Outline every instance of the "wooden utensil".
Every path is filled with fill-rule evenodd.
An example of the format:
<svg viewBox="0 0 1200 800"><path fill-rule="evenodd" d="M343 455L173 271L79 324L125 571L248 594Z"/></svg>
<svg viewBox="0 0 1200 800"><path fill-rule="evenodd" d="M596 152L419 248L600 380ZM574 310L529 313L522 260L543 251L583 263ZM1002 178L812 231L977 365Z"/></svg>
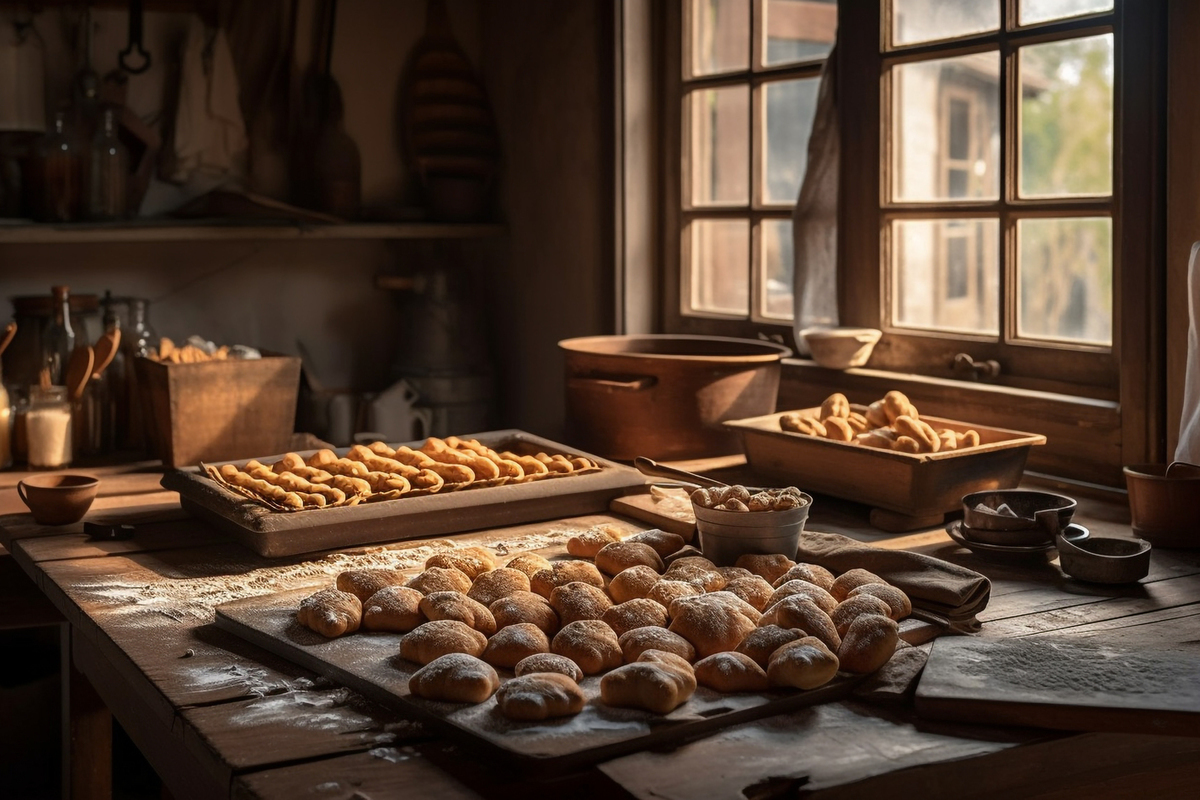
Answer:
<svg viewBox="0 0 1200 800"><path fill-rule="evenodd" d="M65 375L65 384L71 401L79 401L82 397L87 384L92 375L95 357L95 353L91 345L81 345L72 352Z"/></svg>
<svg viewBox="0 0 1200 800"><path fill-rule="evenodd" d="M711 488L726 486L724 482L684 470L660 464L650 458L639 456L634 459L634 465L641 473L650 477L655 477L673 479L698 486Z"/></svg>
<svg viewBox="0 0 1200 800"><path fill-rule="evenodd" d="M120 329L115 328L101 336L94 347L94 362L91 376L93 380L99 380L103 372L110 364L114 358L119 348L121 337Z"/></svg>
<svg viewBox="0 0 1200 800"><path fill-rule="evenodd" d="M5 328L3 333L0 337L0 355L2 355L5 350L15 336L17 329L17 324L15 321L9 323Z"/></svg>

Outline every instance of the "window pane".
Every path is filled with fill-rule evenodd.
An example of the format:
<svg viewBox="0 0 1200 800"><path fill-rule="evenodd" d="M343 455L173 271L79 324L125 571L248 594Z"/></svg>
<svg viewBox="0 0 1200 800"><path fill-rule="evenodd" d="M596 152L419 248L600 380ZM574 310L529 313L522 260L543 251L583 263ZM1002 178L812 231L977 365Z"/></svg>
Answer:
<svg viewBox="0 0 1200 800"><path fill-rule="evenodd" d="M892 0L893 44L899 46L977 34L997 30L1000 22L999 13L1000 4L995 0Z"/></svg>
<svg viewBox="0 0 1200 800"><path fill-rule="evenodd" d="M1019 8L1019 24L1024 25L1113 10L1114 5L1113 0L1021 0Z"/></svg>
<svg viewBox="0 0 1200 800"><path fill-rule="evenodd" d="M999 195L999 162L1000 150L999 95L1000 53L993 51L957 57L898 65L892 69L892 128L894 132L893 199L912 202L958 199L996 199Z"/></svg>
<svg viewBox="0 0 1200 800"><path fill-rule="evenodd" d="M892 253L893 321L896 326L998 335L999 328L998 219L944 219L935 220L895 221L892 227Z"/></svg>
<svg viewBox="0 0 1200 800"><path fill-rule="evenodd" d="M1029 219L1019 221L1017 227L1019 243L1018 282L1018 333L1020 337L1112 345L1112 226L1110 218L1070 218L1066 219Z"/></svg>
<svg viewBox="0 0 1200 800"><path fill-rule="evenodd" d="M694 205L749 204L750 159L748 127L749 123L750 91L748 84L690 92L688 96L691 126L691 200Z"/></svg>
<svg viewBox="0 0 1200 800"><path fill-rule="evenodd" d="M763 0L765 8L763 61L766 66L823 59L827 56L835 40L837 25L837 9L836 0Z"/></svg>
<svg viewBox="0 0 1200 800"><path fill-rule="evenodd" d="M790 220L764 220L760 226L760 262L761 316L783 320L791 320L793 316L793 272L794 266L792 224Z"/></svg>
<svg viewBox="0 0 1200 800"><path fill-rule="evenodd" d="M697 76L747 69L750 61L750 0L692 0L692 40L691 44L692 60L692 75Z"/></svg>
<svg viewBox="0 0 1200 800"><path fill-rule="evenodd" d="M806 169L808 145L816 107L819 84L819 78L770 82L763 86L766 119L763 132L765 139L762 167L763 202L795 204Z"/></svg>
<svg viewBox="0 0 1200 800"><path fill-rule="evenodd" d="M749 220L738 220L695 220L689 226L691 261L689 273L689 310L696 311L749 315Z"/></svg>
<svg viewBox="0 0 1200 800"><path fill-rule="evenodd" d="M1109 195L1112 191L1113 159L1113 39L1111 34L1023 47L1018 51L1021 92L1019 194L1023 197L1049 197Z"/></svg>

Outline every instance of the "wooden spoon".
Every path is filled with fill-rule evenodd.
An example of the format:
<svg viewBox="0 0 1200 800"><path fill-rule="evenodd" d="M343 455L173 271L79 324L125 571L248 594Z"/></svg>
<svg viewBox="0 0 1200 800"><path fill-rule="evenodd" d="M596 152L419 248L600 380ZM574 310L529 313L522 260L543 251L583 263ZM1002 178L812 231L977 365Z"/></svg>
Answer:
<svg viewBox="0 0 1200 800"><path fill-rule="evenodd" d="M5 328L3 334L0 334L0 354L1 356L14 337L17 331L17 323L14 321L8 324Z"/></svg>
<svg viewBox="0 0 1200 800"><path fill-rule="evenodd" d="M115 328L101 336L94 347L94 361L92 375L92 380L99 380L103 372L110 364L114 358L120 345L121 333L119 328Z"/></svg>
<svg viewBox="0 0 1200 800"><path fill-rule="evenodd" d="M93 348L89 345L81 345L72 352L64 378L68 393L72 401L79 401L82 397L87 383L92 375L95 356Z"/></svg>

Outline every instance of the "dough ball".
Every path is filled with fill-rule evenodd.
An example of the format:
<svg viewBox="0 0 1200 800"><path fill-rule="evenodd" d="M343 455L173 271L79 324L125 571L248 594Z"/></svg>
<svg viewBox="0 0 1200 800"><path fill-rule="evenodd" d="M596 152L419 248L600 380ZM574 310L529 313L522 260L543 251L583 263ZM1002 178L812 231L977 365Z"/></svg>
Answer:
<svg viewBox="0 0 1200 800"><path fill-rule="evenodd" d="M365 602L378 591L387 586L403 584L403 576L397 570L378 568L374 569L357 569L344 571L337 576L335 582L337 588L341 590L355 595L361 602Z"/></svg>
<svg viewBox="0 0 1200 800"><path fill-rule="evenodd" d="M596 674L620 665L623 660L623 655L616 635L608 625L598 619L574 621L563 626L551 641L551 652L572 659L586 675Z"/></svg>
<svg viewBox="0 0 1200 800"><path fill-rule="evenodd" d="M327 587L301 600L297 613L297 621L302 625L328 638L333 638L356 631L361 624L362 610L361 602L357 596L334 587Z"/></svg>
<svg viewBox="0 0 1200 800"><path fill-rule="evenodd" d="M603 576L593 563L588 561L578 560L563 561L553 562L551 569L538 571L530 578L531 590L548 599L553 589L571 582L582 582L601 588L605 587L605 581Z"/></svg>
<svg viewBox="0 0 1200 800"><path fill-rule="evenodd" d="M749 633L737 647L735 651L743 654L749 657L765 670L772 655L782 646L796 640L803 638L807 635L804 630L783 628L777 625L770 624L759 627Z"/></svg>
<svg viewBox="0 0 1200 800"><path fill-rule="evenodd" d="M745 554L736 559L735 566L742 567L772 583L795 565L794 561L786 555L778 554Z"/></svg>
<svg viewBox="0 0 1200 800"><path fill-rule="evenodd" d="M597 554L604 546L621 541L615 530L605 526L584 531L568 538L566 548L569 554L576 557L594 559Z"/></svg>
<svg viewBox="0 0 1200 800"><path fill-rule="evenodd" d="M805 637L784 645L775 652L768 665L767 672L771 686L792 687L802 689L812 689L824 685L834 678L839 669L839 658L820 640L813 637Z"/></svg>
<svg viewBox="0 0 1200 800"><path fill-rule="evenodd" d="M480 632L485 636L493 635L496 630L495 620L488 608L480 603L458 592L434 592L424 596L419 605L421 611L428 620L457 620Z"/></svg>
<svg viewBox="0 0 1200 800"><path fill-rule="evenodd" d="M724 590L736 595L760 611L765 610L774 591L769 583L760 576L749 574L748 577L742 577L736 578L727 583Z"/></svg>
<svg viewBox="0 0 1200 800"><path fill-rule="evenodd" d="M685 661L686 672L675 663L650 657L659 651L650 650L643 654L639 661L616 668L602 677L600 683L600 700L610 706L642 709L661 714L669 713L687 700L694 692L696 684L695 675Z"/></svg>
<svg viewBox="0 0 1200 800"><path fill-rule="evenodd" d="M864 674L874 672L885 664L891 657L897 648L899 640L897 623L889 617L876 614L862 614L854 619L847 631L838 652L841 668L849 672Z"/></svg>
<svg viewBox="0 0 1200 800"><path fill-rule="evenodd" d="M911 614L912 608L911 602L907 594L898 588L886 583L870 583L861 585L849 591L847 599L862 595L874 596L888 604L890 611L888 615L894 620L898 621L907 617Z"/></svg>
<svg viewBox="0 0 1200 800"><path fill-rule="evenodd" d="M549 652L549 639L545 632L532 623L517 623L500 629L489 639L481 657L486 662L496 667L511 669L520 661L530 655Z"/></svg>
<svg viewBox="0 0 1200 800"><path fill-rule="evenodd" d="M675 600L683 597L703 595L705 590L700 586L690 582L667 579L659 579L649 590L647 598L659 603L668 609Z"/></svg>
<svg viewBox="0 0 1200 800"><path fill-rule="evenodd" d="M817 638L824 642L831 651L836 652L840 644L840 639L832 619L809 598L801 595L795 595L783 599L767 610L762 616L760 625L777 625L784 628L798 628L806 632L809 636Z"/></svg>
<svg viewBox="0 0 1200 800"><path fill-rule="evenodd" d="M536 673L556 673L564 675L576 682L582 680L584 676L578 665L572 659L553 653L537 653L528 656L517 663L514 667L514 673L518 676Z"/></svg>
<svg viewBox="0 0 1200 800"><path fill-rule="evenodd" d="M859 568L854 568L836 577L829 591L832 596L840 602L845 599L853 589L859 586L871 583L887 583L881 577L867 570Z"/></svg>
<svg viewBox="0 0 1200 800"><path fill-rule="evenodd" d="M665 568L661 557L650 545L636 542L613 542L602 547L595 555L595 565L602 572L608 575L614 575L630 567L640 565L648 566L660 572Z"/></svg>
<svg viewBox="0 0 1200 800"><path fill-rule="evenodd" d="M455 591L465 594L471 587L473 581L463 572L453 567L426 567L425 571L408 580L404 585L417 590L424 594L442 591Z"/></svg>
<svg viewBox="0 0 1200 800"><path fill-rule="evenodd" d="M633 535L624 541L645 544L653 548L660 557L664 559L668 556L682 549L686 543L683 537L677 534L657 529L651 529Z"/></svg>
<svg viewBox="0 0 1200 800"><path fill-rule="evenodd" d="M495 556L485 548L477 546L470 546L442 553L435 554L428 559L425 564L426 570L434 566L446 568L456 568L473 580L479 575L496 567Z"/></svg>
<svg viewBox="0 0 1200 800"><path fill-rule="evenodd" d="M827 614L832 613L838 602L829 592L822 588L805 580L795 579L784 583L774 590L766 605L768 610L774 605L789 596L802 596L810 599Z"/></svg>
<svg viewBox="0 0 1200 800"><path fill-rule="evenodd" d="M855 618L863 614L877 614L887 617L891 616L891 609L886 602L877 597L867 594L849 597L838 605L831 614L831 618L839 635L844 638L846 631Z"/></svg>
<svg viewBox="0 0 1200 800"><path fill-rule="evenodd" d="M624 570L613 576L607 587L610 595L615 602L620 603L634 599L647 597L654 584L661 579L659 573L649 566L639 565Z"/></svg>
<svg viewBox="0 0 1200 800"><path fill-rule="evenodd" d="M499 568L480 574L475 580L466 595L486 606L490 606L494 601L510 595L518 591L529 591L530 587L529 577L524 573L518 570L509 568Z"/></svg>
<svg viewBox="0 0 1200 800"><path fill-rule="evenodd" d="M745 636L756 627L760 616L759 612L747 603L734 595L724 592L680 598L674 601L669 610L672 619L668 629L684 637L695 647L698 656L702 658L717 652L735 649Z"/></svg>
<svg viewBox="0 0 1200 800"><path fill-rule="evenodd" d="M565 625L578 620L599 620L605 611L612 606L612 602L603 589L583 582L572 582L554 588L551 592L549 599L550 604L557 613L561 624Z"/></svg>
<svg viewBox="0 0 1200 800"><path fill-rule="evenodd" d="M499 677L494 668L477 657L465 653L455 652L432 659L410 677L409 690L413 695L427 699L447 702L479 704L485 701L499 688Z"/></svg>
<svg viewBox="0 0 1200 800"><path fill-rule="evenodd" d="M442 656L453 653L468 654L476 658L482 655L487 643L487 637L461 621L445 619L426 622L404 635L401 641L400 654L402 658L425 665Z"/></svg>
<svg viewBox="0 0 1200 800"><path fill-rule="evenodd" d="M496 693L496 700L499 711L507 718L520 721L535 721L578 714L586 703L586 697L576 681L565 675L552 672L536 672L522 675L506 682Z"/></svg>
<svg viewBox="0 0 1200 800"><path fill-rule="evenodd" d="M382 587L363 604L362 627L367 630L406 633L426 621L418 606L423 596L417 589L396 585Z"/></svg>
<svg viewBox="0 0 1200 800"><path fill-rule="evenodd" d="M804 580L818 586L827 591L832 587L835 577L832 572L818 565L806 563L797 563L772 583L776 588L791 580Z"/></svg>
<svg viewBox="0 0 1200 800"><path fill-rule="evenodd" d="M665 628L648 626L629 630L619 636L618 640L625 663L633 663L647 650L656 650L672 653L689 662L693 661L696 656L695 648L683 637Z"/></svg>
<svg viewBox="0 0 1200 800"><path fill-rule="evenodd" d="M560 627L558 615L547 599L530 591L519 591L497 600L489 606L498 630L510 625L521 623L533 623L549 636L553 635Z"/></svg>
<svg viewBox="0 0 1200 800"><path fill-rule="evenodd" d="M637 598L607 608L601 615L601 620L608 624L619 637L628 631L638 628L650 626L665 628L668 621L667 609L655 601L645 598Z"/></svg>
<svg viewBox="0 0 1200 800"><path fill-rule="evenodd" d="M511 569L516 569L526 574L526 576L532 578L533 574L543 569L552 569L552 563L542 556L534 553L525 553L515 556L506 563L505 567Z"/></svg>
<svg viewBox="0 0 1200 800"><path fill-rule="evenodd" d="M766 691L770 686L766 671L751 657L743 653L735 651L724 651L709 656L697 662L693 667L698 684L725 693L750 692Z"/></svg>

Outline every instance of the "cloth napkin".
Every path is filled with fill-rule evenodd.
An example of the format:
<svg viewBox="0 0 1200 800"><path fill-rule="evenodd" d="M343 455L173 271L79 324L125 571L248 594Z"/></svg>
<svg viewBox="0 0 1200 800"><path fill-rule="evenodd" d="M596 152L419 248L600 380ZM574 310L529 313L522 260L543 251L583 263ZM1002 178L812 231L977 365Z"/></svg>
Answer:
<svg viewBox="0 0 1200 800"><path fill-rule="evenodd" d="M975 633L982 627L976 616L986 607L990 596L990 580L975 571L924 554L882 548L860 542L842 535L806 531L801 538L796 560L822 566L837 574L856 568L862 568L874 573L904 591L913 604L913 616L945 627L951 631L961 633Z"/></svg>
<svg viewBox="0 0 1200 800"><path fill-rule="evenodd" d="M1190 325L1188 337L1188 348L1180 433L1175 453L1175 460L1196 464L1200 464L1200 242L1195 242L1192 247L1189 261L1188 280L1188 300Z"/></svg>

